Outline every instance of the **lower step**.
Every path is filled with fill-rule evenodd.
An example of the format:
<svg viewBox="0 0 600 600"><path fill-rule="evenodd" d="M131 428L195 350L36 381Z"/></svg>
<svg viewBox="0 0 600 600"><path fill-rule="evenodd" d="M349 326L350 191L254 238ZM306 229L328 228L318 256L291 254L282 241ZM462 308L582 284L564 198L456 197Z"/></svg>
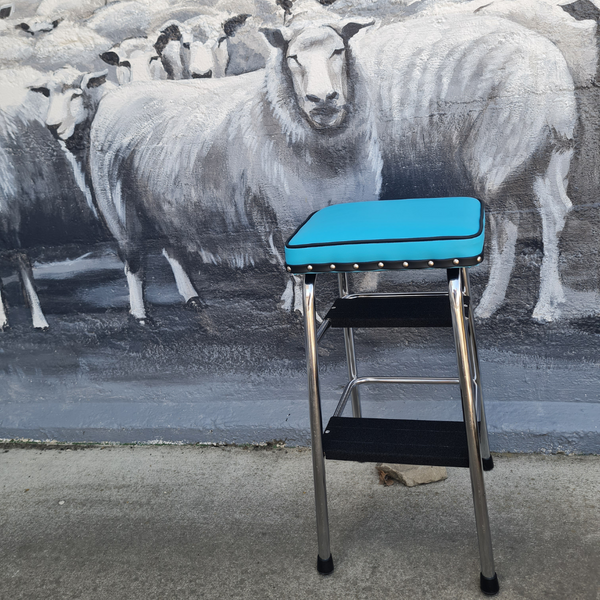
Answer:
<svg viewBox="0 0 600 600"><path fill-rule="evenodd" d="M331 417L323 436L323 448L327 459L363 462L385 462L422 465L460 467L469 467L467 440L464 422L426 421L339 417Z"/></svg>

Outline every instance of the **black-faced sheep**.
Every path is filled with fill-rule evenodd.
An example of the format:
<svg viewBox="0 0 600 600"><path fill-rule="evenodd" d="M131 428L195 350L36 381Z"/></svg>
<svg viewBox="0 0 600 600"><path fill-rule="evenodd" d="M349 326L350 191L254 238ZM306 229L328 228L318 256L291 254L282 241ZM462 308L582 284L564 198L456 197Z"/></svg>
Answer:
<svg viewBox="0 0 600 600"><path fill-rule="evenodd" d="M564 296L559 273L559 237L571 206L567 191L567 178L574 146L573 135L576 122L576 109L573 80L563 56L553 44L542 36L506 20L488 17L458 15L444 18L426 18L390 25L368 32L358 41L357 53L377 95L379 134L384 163L382 197L419 197L429 195L477 195L489 205L491 230L490 280L478 308L479 316L486 317L494 313L504 300L514 262L519 210L527 199L536 206L541 218L543 247L539 297L532 316L538 321L551 321L559 315Z"/></svg>
<svg viewBox="0 0 600 600"><path fill-rule="evenodd" d="M236 77L180 82L150 82L122 87L103 98L92 126L90 163L98 207L119 245L130 289L130 313L142 323L147 317L143 299L142 256L153 242L160 244L171 264L180 293L188 303L199 304L198 294L187 274L188 257L198 257L205 262L244 266L274 255L281 261L277 248L282 248L282 236L292 232L310 212L329 204L346 201L373 200L379 198L381 159L374 120L364 79L353 58L348 40L370 21L331 21L263 31L274 48L266 69ZM287 296L288 308L293 308L292 297Z"/></svg>
<svg viewBox="0 0 600 600"><path fill-rule="evenodd" d="M154 46L155 42L152 38L142 37L144 38L130 38L114 46L109 50L101 54L100 58L109 65L115 68L117 81L121 85L137 81L143 81L167 79L167 75L159 56Z"/></svg>
<svg viewBox="0 0 600 600"><path fill-rule="evenodd" d="M246 22L250 14L227 15L217 14L215 15L200 15L181 23L172 20L164 24L154 46L170 79L180 79L220 77L254 71L265 66L266 58L269 53L268 45L262 35L257 31L257 27L247 27Z"/></svg>

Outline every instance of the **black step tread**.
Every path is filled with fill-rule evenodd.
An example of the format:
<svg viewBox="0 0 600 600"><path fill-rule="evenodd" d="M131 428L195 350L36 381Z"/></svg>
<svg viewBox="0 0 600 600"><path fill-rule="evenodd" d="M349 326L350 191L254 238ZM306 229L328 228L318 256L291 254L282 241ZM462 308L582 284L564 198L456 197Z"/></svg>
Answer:
<svg viewBox="0 0 600 600"><path fill-rule="evenodd" d="M452 327L452 323L449 300L447 296L408 296L399 298L389 297L374 297L338 298L334 303L326 316L330 321L332 327Z"/></svg>
<svg viewBox="0 0 600 600"><path fill-rule="evenodd" d="M465 422L429 421L341 417L331 417L323 436L323 448L327 459L356 461L361 462L384 462L438 466L469 467Z"/></svg>

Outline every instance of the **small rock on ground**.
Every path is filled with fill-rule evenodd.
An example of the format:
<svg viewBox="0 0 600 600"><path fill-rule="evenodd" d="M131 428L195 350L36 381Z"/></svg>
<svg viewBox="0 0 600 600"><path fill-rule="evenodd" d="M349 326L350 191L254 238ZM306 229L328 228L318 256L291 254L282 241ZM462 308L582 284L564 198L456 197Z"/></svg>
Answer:
<svg viewBox="0 0 600 600"><path fill-rule="evenodd" d="M376 467L380 474L384 474L383 482L386 476L400 482L406 486L411 487L418 485L430 483L447 479L447 471L445 467L424 466L420 465L398 464L377 463Z"/></svg>

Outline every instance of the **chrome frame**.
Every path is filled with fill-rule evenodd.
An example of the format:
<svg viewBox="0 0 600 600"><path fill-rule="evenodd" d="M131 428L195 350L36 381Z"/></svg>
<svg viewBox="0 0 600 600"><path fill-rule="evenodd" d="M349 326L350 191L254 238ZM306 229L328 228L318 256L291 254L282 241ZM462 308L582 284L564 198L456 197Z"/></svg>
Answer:
<svg viewBox="0 0 600 600"><path fill-rule="evenodd" d="M344 342L349 379L354 381L357 377L357 369L353 328L344 328ZM362 414L359 392L354 386L351 390L352 396L352 413L354 418L360 418ZM338 288L340 297L345 298L349 296L348 278L346 273L338 273Z"/></svg>
<svg viewBox="0 0 600 600"><path fill-rule="evenodd" d="M305 344L309 390L309 401L313 471L315 495L318 547L318 554L321 560L326 561L331 559L327 503L325 465L325 460L322 442L322 431L323 433L319 380L315 299L315 288L316 274L309 274L304 276L303 285L303 300L306 346Z"/></svg>
<svg viewBox="0 0 600 600"><path fill-rule="evenodd" d="M491 579L496 576L494 563L490 529L483 473L482 457L477 416L476 395L474 389L471 367L472 363L470 337L467 332L467 323L471 323L471 312L468 297L463 293L468 286L464 273L464 269L448 269L448 275L449 295L460 383L463 412L467 438L469 465L480 558L481 572L484 577Z"/></svg>
<svg viewBox="0 0 600 600"><path fill-rule="evenodd" d="M357 386L368 383L403 384L460 384L459 378L438 378L416 377L389 377L367 376L365 377L357 377L347 383L341 397L335 410L333 416L337 417L341 416L350 394Z"/></svg>
<svg viewBox="0 0 600 600"><path fill-rule="evenodd" d="M480 446L483 460L489 460L491 456L486 418L483 397L476 339L474 321L473 310L468 310L468 322L469 352L472 362L472 373L475 397L479 424ZM470 281L468 269L463 268L461 269L464 285L464 294L469 297L469 303L471 300L470 285Z"/></svg>
<svg viewBox="0 0 600 600"><path fill-rule="evenodd" d="M356 294L349 294L347 273L338 273L338 285L341 298L374 297L429 296L445 296L449 298L459 378L397 377L358 377L352 328L344 328L344 338L349 378L333 416L340 416L348 400L352 396L353 417L361 417L361 409L357 386L368 383L460 384L463 415L466 431L470 473L482 576L490 580L496 577L483 473L482 458L489 458L490 454L474 328L474 321L470 304L470 284L467 268L448 268L448 293ZM331 324L326 320L316 329L315 290L316 274L305 274L303 282L303 299L312 448L312 454L319 558L323 561L331 561L330 538L328 519L325 466L322 438L323 431L318 370L318 343Z"/></svg>

